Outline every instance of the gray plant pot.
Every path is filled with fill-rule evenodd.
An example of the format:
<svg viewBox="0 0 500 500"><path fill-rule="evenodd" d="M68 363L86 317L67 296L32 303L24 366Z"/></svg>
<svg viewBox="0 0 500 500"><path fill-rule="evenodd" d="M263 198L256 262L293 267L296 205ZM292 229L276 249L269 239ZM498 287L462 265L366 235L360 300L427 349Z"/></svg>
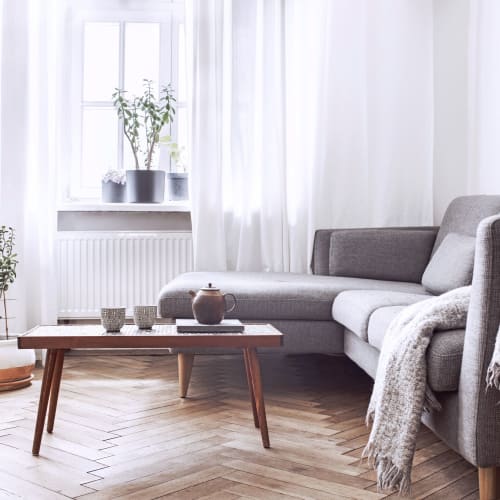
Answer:
<svg viewBox="0 0 500 500"><path fill-rule="evenodd" d="M161 203L164 201L165 183L165 172L161 170L126 170L127 188L127 194L126 198L129 203Z"/></svg>
<svg viewBox="0 0 500 500"><path fill-rule="evenodd" d="M102 181L102 201L105 203L122 203L126 201L126 185L109 181L106 182Z"/></svg>
<svg viewBox="0 0 500 500"><path fill-rule="evenodd" d="M167 173L167 177L168 199L172 201L177 201L186 200L189 198L188 179L188 173Z"/></svg>

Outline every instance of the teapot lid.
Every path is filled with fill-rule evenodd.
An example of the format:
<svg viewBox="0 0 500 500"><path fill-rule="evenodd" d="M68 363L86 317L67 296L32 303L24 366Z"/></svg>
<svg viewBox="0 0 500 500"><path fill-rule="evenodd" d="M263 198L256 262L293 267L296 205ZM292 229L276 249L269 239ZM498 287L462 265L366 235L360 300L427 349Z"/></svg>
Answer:
<svg viewBox="0 0 500 500"><path fill-rule="evenodd" d="M220 289L216 287L212 286L212 283L208 283L208 286L201 288L202 291L220 291Z"/></svg>

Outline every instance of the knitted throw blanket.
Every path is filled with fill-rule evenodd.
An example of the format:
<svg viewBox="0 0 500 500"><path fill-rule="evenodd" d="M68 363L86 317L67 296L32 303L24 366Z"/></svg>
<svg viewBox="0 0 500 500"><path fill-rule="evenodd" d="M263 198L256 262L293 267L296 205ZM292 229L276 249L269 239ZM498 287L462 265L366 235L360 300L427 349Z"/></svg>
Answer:
<svg viewBox="0 0 500 500"><path fill-rule="evenodd" d="M423 410L437 410L441 407L427 386L426 350L435 330L447 330L465 327L471 286L456 289L442 295L421 301L405 308L390 324L384 338L372 394L367 413L367 423L373 423L368 443L363 453L377 472L378 489L385 492L398 491L402 494L409 494L411 482L411 470L417 436Z"/></svg>
<svg viewBox="0 0 500 500"><path fill-rule="evenodd" d="M494 387L500 391L500 326L497 334L494 351L487 371L487 378L486 382L488 387Z"/></svg>

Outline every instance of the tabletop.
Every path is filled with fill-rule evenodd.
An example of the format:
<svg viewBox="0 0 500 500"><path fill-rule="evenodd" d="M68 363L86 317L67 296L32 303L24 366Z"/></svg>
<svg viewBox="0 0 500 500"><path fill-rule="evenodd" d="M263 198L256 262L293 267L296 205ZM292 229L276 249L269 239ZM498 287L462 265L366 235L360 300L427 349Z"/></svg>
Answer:
<svg viewBox="0 0 500 500"><path fill-rule="evenodd" d="M93 348L161 348L234 347L238 348L251 347L280 347L283 342L283 334L270 324L246 324L243 333L177 333L175 324L155 325L152 330L140 330L134 325L126 325L118 332L106 332L100 324L93 325L72 325L38 326L18 338L18 345L19 349L28 348L52 349Z"/></svg>

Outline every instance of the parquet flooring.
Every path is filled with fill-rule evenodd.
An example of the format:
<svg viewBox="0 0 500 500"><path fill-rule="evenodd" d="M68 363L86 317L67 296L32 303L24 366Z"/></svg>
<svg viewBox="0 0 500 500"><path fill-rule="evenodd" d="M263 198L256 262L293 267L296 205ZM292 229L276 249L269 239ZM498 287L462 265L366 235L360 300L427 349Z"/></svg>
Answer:
<svg viewBox="0 0 500 500"><path fill-rule="evenodd" d="M372 382L360 369L344 357L261 355L261 361L271 443L269 450L262 449L259 431L254 428L241 356L199 356L195 359L189 397L184 400L178 399L176 356L87 356L67 356L54 432L44 435L39 458L31 457L31 445L42 370L36 369L36 379L31 387L10 393L0 393L0 498L55 499L70 498L93 499L205 499L228 500L242 498L277 500L289 498L333 499L340 498L375 499L384 497L376 491L374 472L358 460L368 435L364 417ZM475 469L423 427L419 437L413 474L413 498L444 499L477 498L477 479Z"/></svg>

